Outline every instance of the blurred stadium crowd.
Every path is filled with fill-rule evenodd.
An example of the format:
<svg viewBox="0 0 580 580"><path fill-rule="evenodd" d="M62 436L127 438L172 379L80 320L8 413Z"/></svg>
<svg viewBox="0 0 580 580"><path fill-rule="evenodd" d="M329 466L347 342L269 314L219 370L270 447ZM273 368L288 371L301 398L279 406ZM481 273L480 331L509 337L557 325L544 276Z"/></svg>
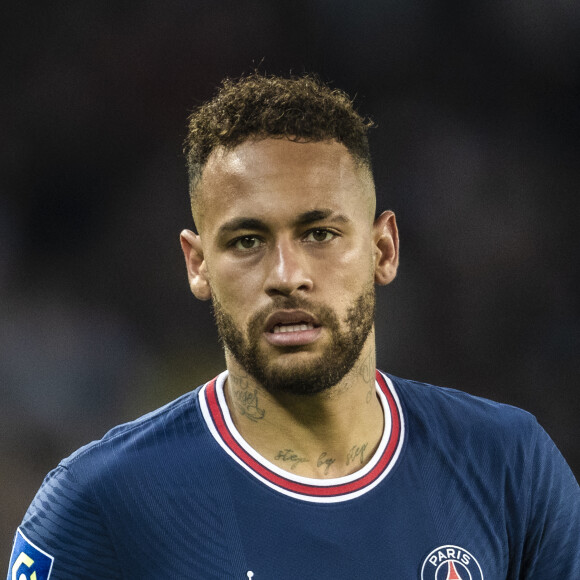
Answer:
<svg viewBox="0 0 580 580"><path fill-rule="evenodd" d="M224 367L208 304L196 302L189 292L178 241L180 229L191 226L181 147L188 111L210 96L221 79L258 68L269 73L313 72L355 96L358 109L378 124L371 137L380 209L394 209L399 219L402 259L399 277L392 286L379 290L378 359L380 367L393 374L457 388L522 407L534 413L556 442L576 473L580 475L580 355L579 244L580 200L580 4L566 0L427 1L423 0L296 0L292 2L195 0L42 3L10 0L3 6L0 110L0 553L9 555L13 533L44 475L63 457L121 421L130 420L211 378Z"/></svg>

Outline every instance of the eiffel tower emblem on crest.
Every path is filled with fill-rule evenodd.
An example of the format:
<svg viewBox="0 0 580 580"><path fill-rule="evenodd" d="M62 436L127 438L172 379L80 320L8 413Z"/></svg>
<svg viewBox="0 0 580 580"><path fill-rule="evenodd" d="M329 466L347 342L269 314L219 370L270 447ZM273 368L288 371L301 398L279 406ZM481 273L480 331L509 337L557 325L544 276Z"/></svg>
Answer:
<svg viewBox="0 0 580 580"><path fill-rule="evenodd" d="M454 562L450 560L447 564L448 564L448 570L446 580L463 580L461 576L458 573L456 569L455 564Z"/></svg>

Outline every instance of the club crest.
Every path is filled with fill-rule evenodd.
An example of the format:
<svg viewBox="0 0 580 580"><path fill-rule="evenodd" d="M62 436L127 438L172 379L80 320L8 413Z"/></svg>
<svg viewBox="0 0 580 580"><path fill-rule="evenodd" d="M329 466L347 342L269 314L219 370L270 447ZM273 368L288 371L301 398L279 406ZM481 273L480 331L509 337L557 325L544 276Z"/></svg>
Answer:
<svg viewBox="0 0 580 580"><path fill-rule="evenodd" d="M460 547L452 545L445 545L437 548L430 553L424 560L421 570L421 580L484 580L483 574L479 563L471 553Z"/></svg>

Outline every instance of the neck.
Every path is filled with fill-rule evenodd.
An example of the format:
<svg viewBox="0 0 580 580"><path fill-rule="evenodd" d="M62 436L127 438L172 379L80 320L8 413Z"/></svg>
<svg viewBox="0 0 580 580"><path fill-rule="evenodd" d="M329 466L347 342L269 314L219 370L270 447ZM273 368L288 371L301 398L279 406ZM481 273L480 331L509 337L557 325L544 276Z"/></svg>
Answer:
<svg viewBox="0 0 580 580"><path fill-rule="evenodd" d="M237 362L226 355L229 373L225 388L226 400L235 425L242 436L257 452L281 468L298 475L317 478L334 478L350 474L363 467L371 458L381 439L384 424L383 411L375 391L375 353L373 336L369 338L357 362L342 380L328 391L314 395L299 395L269 392L243 370Z"/></svg>

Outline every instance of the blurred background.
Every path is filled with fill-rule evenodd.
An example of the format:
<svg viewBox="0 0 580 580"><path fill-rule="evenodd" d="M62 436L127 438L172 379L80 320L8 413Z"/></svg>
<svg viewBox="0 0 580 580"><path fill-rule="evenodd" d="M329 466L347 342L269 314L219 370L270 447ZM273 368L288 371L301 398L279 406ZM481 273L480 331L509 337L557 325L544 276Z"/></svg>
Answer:
<svg viewBox="0 0 580 580"><path fill-rule="evenodd" d="M556 442L576 474L580 475L580 361L579 238L580 206L580 4L570 0L429 1L425 0L292 0L191 0L91 2L85 0L40 2L7 0L2 7L0 84L0 553L8 559L15 530L45 474L63 457L120 422L135 418L214 377L224 366L208 304L195 301L189 290L177 235L191 225L182 147L188 111L211 96L222 78L259 69L268 73L311 72L356 96L357 109L378 123L371 137L380 207L398 213L402 258L398 280L379 291L379 367L396 375L453 387L532 411Z"/></svg>

